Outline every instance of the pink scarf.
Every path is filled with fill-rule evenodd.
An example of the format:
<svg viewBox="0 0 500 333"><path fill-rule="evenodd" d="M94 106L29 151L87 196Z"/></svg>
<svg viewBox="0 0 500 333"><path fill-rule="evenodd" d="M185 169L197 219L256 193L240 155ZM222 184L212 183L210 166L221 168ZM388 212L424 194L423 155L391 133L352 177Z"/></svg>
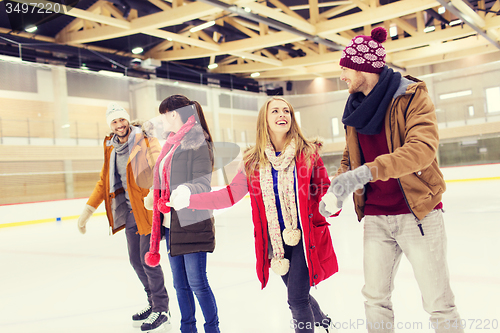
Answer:
<svg viewBox="0 0 500 333"><path fill-rule="evenodd" d="M159 245L161 238L161 217L160 213L166 214L170 212L170 207L166 206L166 203L169 202L170 194L170 175L172 158L176 150L180 145L184 137L192 128L197 123L193 114L186 122L176 133L170 133L157 161L154 170L154 193L153 216L150 244L150 249L145 257L146 263L150 266L157 266L160 260ZM160 185L159 168L160 162L166 157L163 170L161 170L163 177Z"/></svg>

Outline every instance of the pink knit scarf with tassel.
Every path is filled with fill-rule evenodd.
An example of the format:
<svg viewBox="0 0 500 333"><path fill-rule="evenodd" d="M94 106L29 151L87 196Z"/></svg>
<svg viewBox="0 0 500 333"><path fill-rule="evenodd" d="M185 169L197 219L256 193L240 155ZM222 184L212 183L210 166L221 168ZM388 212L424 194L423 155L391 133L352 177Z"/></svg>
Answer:
<svg viewBox="0 0 500 333"><path fill-rule="evenodd" d="M160 260L159 247L161 236L161 213L165 214L170 213L170 207L165 204L169 202L170 194L170 172L172 159L176 149L179 147L184 137L192 128L197 123L193 114L186 122L176 133L170 133L157 161L154 170L154 193L153 216L150 244L150 249L148 253L146 253L145 260L148 265L153 267L158 265ZM163 170L159 170L160 162L166 157ZM162 172L163 177L160 185L160 182L159 172Z"/></svg>

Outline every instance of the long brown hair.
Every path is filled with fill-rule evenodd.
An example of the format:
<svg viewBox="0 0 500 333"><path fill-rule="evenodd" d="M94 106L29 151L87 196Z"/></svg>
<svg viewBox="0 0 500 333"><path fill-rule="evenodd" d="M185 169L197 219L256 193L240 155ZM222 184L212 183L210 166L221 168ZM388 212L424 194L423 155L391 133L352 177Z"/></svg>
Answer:
<svg viewBox="0 0 500 333"><path fill-rule="evenodd" d="M197 112L195 115L196 121L198 121L208 136L207 141L213 144L213 140L208 127L203 111L202 106L196 101L192 101L184 95L176 94L178 95L172 95L168 97L162 101L159 107L159 113L162 114L190 105L195 105ZM193 115L192 113L180 112L179 114L183 123L187 121L189 117Z"/></svg>
<svg viewBox="0 0 500 333"><path fill-rule="evenodd" d="M286 139L284 148L295 138L296 150L295 158L296 158L303 154L307 164L309 165L311 155L315 154L317 150L317 146L312 141L305 138L298 124L294 114L294 110L291 104L282 97L276 97L276 96L267 100L260 109L257 119L256 145L245 152L243 156L243 159L245 171L248 176L252 174L254 170L259 169L261 165L264 165L269 162L265 154L265 150L268 142L270 141L269 128L267 117L268 107L271 102L277 100L285 102L290 110L291 122L290 130L286 133Z"/></svg>

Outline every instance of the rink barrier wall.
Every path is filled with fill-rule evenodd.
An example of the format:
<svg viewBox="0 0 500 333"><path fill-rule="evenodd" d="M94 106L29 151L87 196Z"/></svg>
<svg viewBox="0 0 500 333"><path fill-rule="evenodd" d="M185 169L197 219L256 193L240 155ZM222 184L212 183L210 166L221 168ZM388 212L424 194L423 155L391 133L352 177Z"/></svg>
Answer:
<svg viewBox="0 0 500 333"><path fill-rule="evenodd" d="M29 225L53 222L59 223L69 220L76 220L80 214L89 198L80 198L78 199L70 199L27 203L0 205L0 215L3 219L0 223L0 229L3 228ZM440 168L447 183L467 182L476 181L495 181L500 180L500 162L493 164L489 164L469 166L447 167ZM105 216L104 204L101 204L92 216Z"/></svg>

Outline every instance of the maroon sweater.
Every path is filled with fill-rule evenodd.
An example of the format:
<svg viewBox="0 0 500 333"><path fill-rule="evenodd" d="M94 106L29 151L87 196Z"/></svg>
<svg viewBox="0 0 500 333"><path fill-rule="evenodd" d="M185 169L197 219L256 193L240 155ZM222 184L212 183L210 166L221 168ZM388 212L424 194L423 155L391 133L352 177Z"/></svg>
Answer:
<svg viewBox="0 0 500 333"><path fill-rule="evenodd" d="M403 195L402 191L397 179L391 178L386 181L377 181L368 183L365 188L366 192L366 198L364 212L365 215L395 215L411 213ZM381 132L375 135L365 135L358 132L358 138L360 146L364 159L364 163L373 162L378 155L389 154L385 130L385 126L383 126ZM439 203L434 209L442 209L442 203Z"/></svg>

